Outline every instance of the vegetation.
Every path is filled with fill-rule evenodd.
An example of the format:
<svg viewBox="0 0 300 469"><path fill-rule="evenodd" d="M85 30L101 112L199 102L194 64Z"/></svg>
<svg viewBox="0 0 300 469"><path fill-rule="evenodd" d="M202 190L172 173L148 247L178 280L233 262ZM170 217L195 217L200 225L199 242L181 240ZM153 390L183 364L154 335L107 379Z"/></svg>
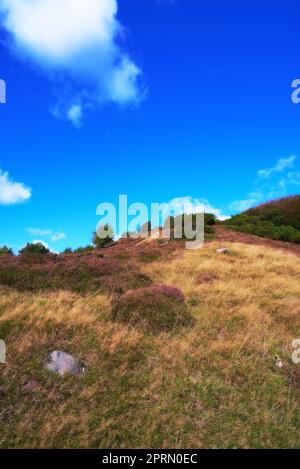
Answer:
<svg viewBox="0 0 300 469"><path fill-rule="evenodd" d="M93 233L92 241L93 245L97 248L103 248L109 245L113 242L114 238L114 232L112 227L106 224L106 225L101 226L96 230L98 231Z"/></svg>
<svg viewBox="0 0 300 469"><path fill-rule="evenodd" d="M30 254L28 255L35 254L49 254L50 252L48 248L43 244L39 242L37 243L27 243L27 245L19 251L20 256L21 255L25 255Z"/></svg>
<svg viewBox="0 0 300 469"><path fill-rule="evenodd" d="M5 246L0 247L0 255L8 255L13 256L14 254L12 249L5 245Z"/></svg>
<svg viewBox="0 0 300 469"><path fill-rule="evenodd" d="M191 316L187 313L184 301L184 296L178 288L161 285L156 285L151 287L130 291L116 299L113 304L111 318L116 321L141 328L154 333L173 330L176 327L190 325L192 321Z"/></svg>
<svg viewBox="0 0 300 469"><path fill-rule="evenodd" d="M61 253L66 255L67 254L72 254L74 252L72 248L67 248Z"/></svg>
<svg viewBox="0 0 300 469"><path fill-rule="evenodd" d="M116 297L107 290L93 292L92 286L84 295L65 290L61 281L61 291L48 289L43 292L22 289L21 279L13 288L0 285L0 337L7 342L7 365L1 365L0 404L1 448L126 448L131 447L154 448L298 448L300 444L300 370L291 360L292 341L299 336L300 266L298 257L265 247L232 244L230 256L216 255L216 249L227 245L213 241L198 251L185 251L176 243L161 244L150 241L124 240L105 251L106 259L100 259L96 252L40 260L40 267L50 262L61 263L66 279L79 265L89 258L101 263L116 285L125 270L127 275L134 269L155 285L172 285L184 294L186 313L195 319L191 327L181 327L154 334L138 324L130 325L124 320L111 320ZM53 350L64 350L85 363L86 373L80 377L71 376L63 378L51 375L44 367L44 359ZM2 256L0 271L7 265L21 267L22 263L28 266L29 258ZM149 244L149 251L161 249L161 258L152 262L140 261L140 254ZM44 282L53 275L54 264L47 266ZM132 297L139 296L141 285L135 284L130 290L139 289ZM276 366L276 355L283 361L283 369ZM31 379L36 383L35 390L25 386ZM93 284L91 275L85 282ZM71 279L76 284L78 276Z"/></svg>
<svg viewBox="0 0 300 469"><path fill-rule="evenodd" d="M225 222L225 224L234 230L276 240L300 244L300 196L296 196L271 202L249 210L241 214L235 216Z"/></svg>
<svg viewBox="0 0 300 469"><path fill-rule="evenodd" d="M134 263L129 261L119 260L116 255L109 258L104 258L95 255L91 252L85 251L81 254L76 254L65 256L33 256L30 250L31 255L14 257L10 260L0 258L0 285L10 286L22 292L27 291L33 292L66 290L80 293L97 292L105 292L125 291L135 288L147 286L151 284L150 279L141 273L139 267Z"/></svg>
<svg viewBox="0 0 300 469"><path fill-rule="evenodd" d="M89 245L82 247L77 247L79 248L75 249L74 253L79 254L81 254L91 252L95 250L93 249L95 249L93 245Z"/></svg>
<svg viewBox="0 0 300 469"><path fill-rule="evenodd" d="M178 222L181 227L183 239L186 239L184 229L184 224L190 224L194 232L197 228L197 224L196 213L191 215L179 215L175 217L169 217L165 223L165 227L169 228L170 226L170 231L171 239L175 239L175 225L176 227ZM213 214L206 213L204 216L204 231L205 239L211 239L214 232L214 226L217 222L217 217Z"/></svg>

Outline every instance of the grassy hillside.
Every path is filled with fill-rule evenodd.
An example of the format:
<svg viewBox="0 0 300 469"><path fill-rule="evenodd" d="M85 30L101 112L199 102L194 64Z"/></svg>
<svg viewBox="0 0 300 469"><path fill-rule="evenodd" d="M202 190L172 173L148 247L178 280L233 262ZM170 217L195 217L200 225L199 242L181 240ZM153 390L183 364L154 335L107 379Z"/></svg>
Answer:
<svg viewBox="0 0 300 469"><path fill-rule="evenodd" d="M222 247L222 243L214 241L197 251L186 251L171 243L149 242L133 243L125 242L105 251L105 260L90 255L81 257L81 263L95 264L105 278L104 287L98 290L87 272L82 274L83 289L77 290L75 277L69 276L70 265L64 280L59 276L60 284L43 277L47 288L30 287L30 267L13 289L7 272L0 288L0 335L7 343L7 365L1 365L0 401L0 447L126 448L131 447L178 448L209 447L300 447L300 369L291 362L292 340L299 336L300 266L298 257L263 247L233 244L228 255L217 254L216 249ZM130 299L143 298L150 287L153 301L144 304L148 311L163 312L168 297L170 310L194 320L173 322L171 327L150 329L147 322L137 320L140 311L135 309L134 323L126 321L128 310L120 317L114 313L118 301L127 306ZM52 350L64 350L86 363L86 373L79 377L69 376L62 378L45 371L44 360ZM130 285L119 281L124 270L136 272L147 280L147 286L136 283L136 276ZM76 263L74 255L53 261L65 265ZM276 367L276 355L282 359L284 368ZM153 285L168 285L176 288L167 289ZM105 270L101 263L116 267ZM21 267L14 266L13 276ZM162 325L166 317L161 314ZM59 267L52 265L52 272Z"/></svg>
<svg viewBox="0 0 300 469"><path fill-rule="evenodd" d="M234 230L267 238L300 244L300 195L285 198L269 202L254 208L252 208L241 214L235 216L225 222L225 224Z"/></svg>

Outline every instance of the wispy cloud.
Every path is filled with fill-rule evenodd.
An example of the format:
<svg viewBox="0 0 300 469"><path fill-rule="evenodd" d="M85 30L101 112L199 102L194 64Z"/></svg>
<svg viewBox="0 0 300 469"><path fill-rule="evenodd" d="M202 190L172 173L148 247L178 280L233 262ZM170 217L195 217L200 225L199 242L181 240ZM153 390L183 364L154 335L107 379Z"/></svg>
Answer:
<svg viewBox="0 0 300 469"><path fill-rule="evenodd" d="M262 197L253 198L249 197L252 195L250 193L248 198L247 198L235 201L230 204L229 209L235 212L241 212L245 211L254 206L258 204L262 199Z"/></svg>
<svg viewBox="0 0 300 469"><path fill-rule="evenodd" d="M141 73L140 69L120 46L120 38L124 38L124 29L117 18L118 8L118 0L1 0L0 5L0 20L11 36L12 43L22 58L28 58L41 66L51 77L63 74L72 90L66 97L64 89L60 89L60 94L55 115L69 119L75 126L79 126L83 117L82 111L85 106L96 107L108 101L120 104L137 103L143 94L139 86L138 80ZM58 80L55 86L60 86Z"/></svg>
<svg viewBox="0 0 300 469"><path fill-rule="evenodd" d="M62 232L56 232L50 229L46 229L34 228L29 227L27 230L28 233L34 236L39 236L47 238L52 241L55 242L59 241L66 238L66 234Z"/></svg>
<svg viewBox="0 0 300 469"><path fill-rule="evenodd" d="M62 233L55 233L50 236L51 241L55 242L58 241L59 241L66 238L66 234L61 232Z"/></svg>
<svg viewBox="0 0 300 469"><path fill-rule="evenodd" d="M275 173L280 173L284 172L287 168L292 168L296 159L296 155L292 155L291 157L279 159L276 164L272 167L268 169L263 169L258 171L257 175L261 178L267 179L268 178Z"/></svg>
<svg viewBox="0 0 300 469"><path fill-rule="evenodd" d="M51 235L52 231L53 230L47 230L49 229L44 230L37 228L27 228L28 233L35 236L47 236Z"/></svg>
<svg viewBox="0 0 300 469"><path fill-rule="evenodd" d="M11 205L25 202L25 201L29 200L32 194L32 190L24 184L19 182L15 182L10 178L8 172L3 172L0 168L0 205Z"/></svg>
<svg viewBox="0 0 300 469"><path fill-rule="evenodd" d="M270 168L257 171L258 178L255 183L255 188L253 192L248 193L244 199L233 201L228 208L234 212L244 211L261 203L271 199L278 198L288 195L288 192L292 186L300 186L300 172L294 171L287 171L294 167L297 157L293 155L289 157L280 159Z"/></svg>
<svg viewBox="0 0 300 469"><path fill-rule="evenodd" d="M72 104L67 111L67 118L72 122L75 127L80 127L82 123L83 113L82 106L79 104Z"/></svg>

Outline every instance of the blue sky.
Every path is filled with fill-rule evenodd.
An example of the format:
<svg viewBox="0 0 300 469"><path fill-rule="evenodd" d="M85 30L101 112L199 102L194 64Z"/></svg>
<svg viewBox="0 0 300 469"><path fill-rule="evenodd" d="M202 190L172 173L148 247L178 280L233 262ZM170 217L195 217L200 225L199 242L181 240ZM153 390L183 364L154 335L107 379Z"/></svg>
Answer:
<svg viewBox="0 0 300 469"><path fill-rule="evenodd" d="M96 208L100 202L117 203L119 194L128 194L129 202L167 202L175 198L188 197L202 201L222 215L228 215L271 198L300 193L300 104L291 103L292 81L300 77L299 38L300 3L296 0L244 0L240 2L232 0L135 0L25 0L4 0L0 0L0 78L6 81L8 103L0 105L0 245L7 244L18 250L25 242L42 239L55 250L87 244L97 223Z"/></svg>

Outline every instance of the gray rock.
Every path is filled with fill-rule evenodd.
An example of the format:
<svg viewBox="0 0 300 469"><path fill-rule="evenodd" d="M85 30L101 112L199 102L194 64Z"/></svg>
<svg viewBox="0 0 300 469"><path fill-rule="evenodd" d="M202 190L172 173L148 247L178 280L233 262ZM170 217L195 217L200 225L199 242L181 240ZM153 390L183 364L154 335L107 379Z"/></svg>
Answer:
<svg viewBox="0 0 300 469"><path fill-rule="evenodd" d="M217 249L216 252L218 254L229 254L231 251L229 249L225 248L220 248L222 249Z"/></svg>
<svg viewBox="0 0 300 469"><path fill-rule="evenodd" d="M52 372L61 375L59 376L63 376L66 374L73 374L78 375L83 374L85 370L83 364L78 362L75 358L68 354L62 351L53 351L49 356L47 362L47 369Z"/></svg>

